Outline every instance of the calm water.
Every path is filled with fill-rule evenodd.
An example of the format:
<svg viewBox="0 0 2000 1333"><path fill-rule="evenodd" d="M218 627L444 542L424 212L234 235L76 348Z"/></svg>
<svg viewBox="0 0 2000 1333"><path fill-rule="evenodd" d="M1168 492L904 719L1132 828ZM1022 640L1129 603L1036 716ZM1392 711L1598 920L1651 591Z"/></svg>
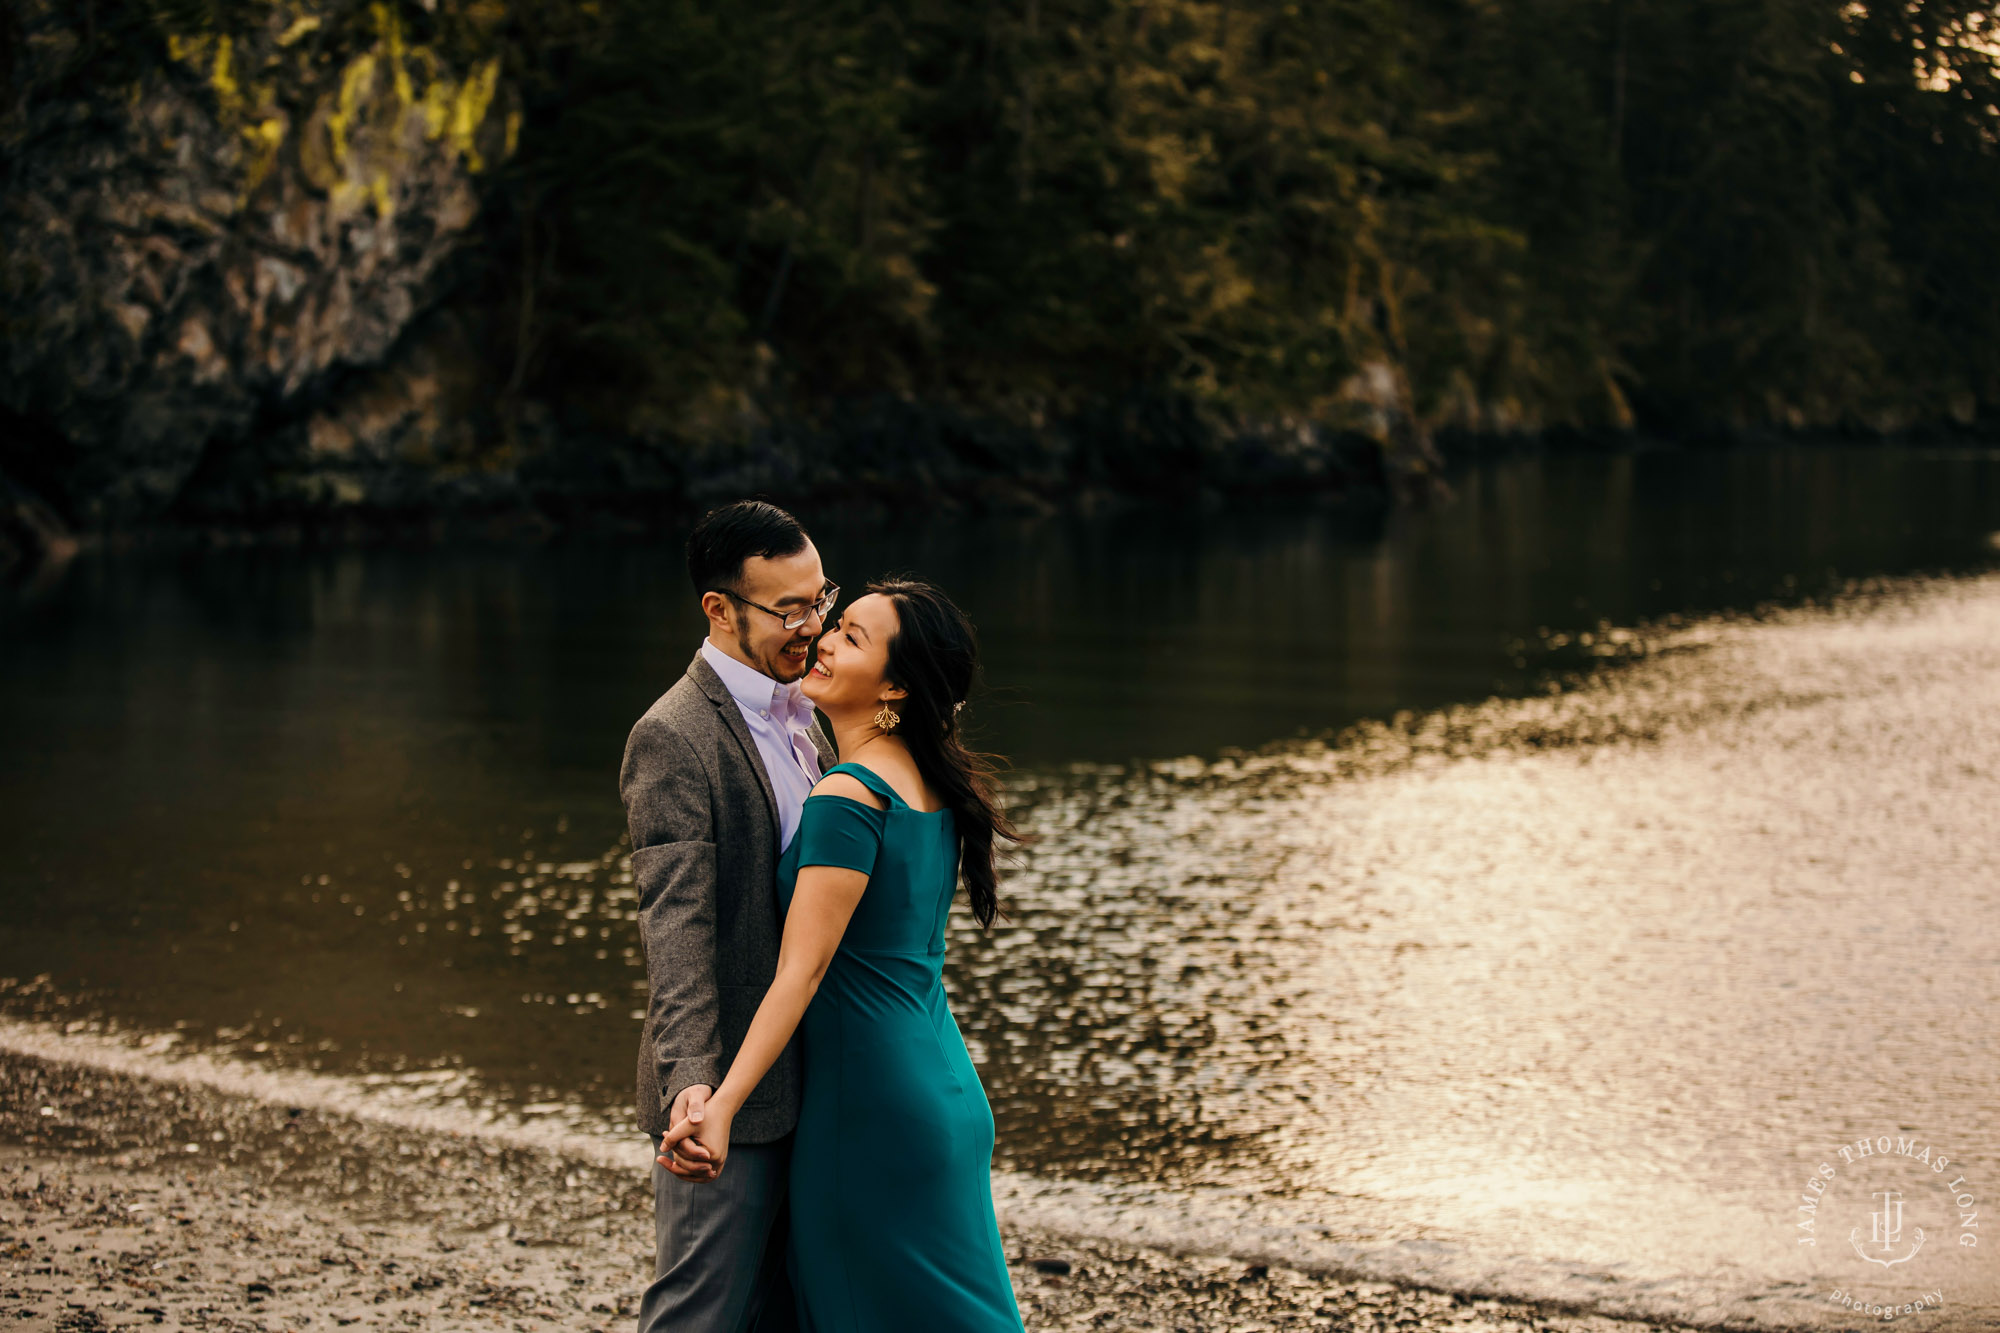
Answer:
<svg viewBox="0 0 2000 1333"><path fill-rule="evenodd" d="M999 1120L1002 1207L1061 1225L1688 1318L1826 1322L1825 1292L1945 1291L1926 1328L2000 1315L2000 1257L1964 1244L1949 1181L1989 1217L2000 1194L2000 833L2000 453L1852 451L1530 458L1467 472L1455 504L1382 522L1296 511L895 525L808 514L832 576L848 587L904 569L944 583L981 625L993 690L968 712L1015 762L1014 797L1042 840L1010 879L1011 923L955 931L948 980ZM614 1135L625 1122L642 984L614 776L627 727L683 669L700 635L672 544L435 551L239 552L91 559L0 607L0 1010L23 1032L312 1071L404 1098ZM1867 1159L1837 1175L1821 1247L1799 1247L1794 1208L1817 1162L1877 1130L1934 1145L1956 1169L1900 1188L1930 1248L1894 1267L1856 1257L1847 1222L1868 1230Z"/></svg>

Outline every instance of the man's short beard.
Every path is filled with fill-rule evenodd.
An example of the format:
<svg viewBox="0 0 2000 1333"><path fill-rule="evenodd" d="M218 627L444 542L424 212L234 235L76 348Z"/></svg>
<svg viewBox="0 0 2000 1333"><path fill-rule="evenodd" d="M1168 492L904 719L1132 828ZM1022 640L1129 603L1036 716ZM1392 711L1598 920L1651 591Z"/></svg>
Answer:
<svg viewBox="0 0 2000 1333"><path fill-rule="evenodd" d="M787 674L787 664L783 656L783 650L796 641L789 637L774 644L761 663L764 673L774 680L783 683L802 678L805 671L801 670L796 676Z"/></svg>

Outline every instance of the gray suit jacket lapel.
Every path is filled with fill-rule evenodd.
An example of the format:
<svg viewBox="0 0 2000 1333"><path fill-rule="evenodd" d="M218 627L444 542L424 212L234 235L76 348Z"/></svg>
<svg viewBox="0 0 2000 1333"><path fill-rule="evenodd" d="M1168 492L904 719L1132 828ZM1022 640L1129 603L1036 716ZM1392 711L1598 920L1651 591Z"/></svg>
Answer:
<svg viewBox="0 0 2000 1333"><path fill-rule="evenodd" d="M717 708L725 725L740 745L764 793L773 828L781 827L774 789L755 740L742 716L740 707L719 676L698 651L687 671Z"/></svg>
<svg viewBox="0 0 2000 1333"><path fill-rule="evenodd" d="M834 765L838 757L837 752L827 739L821 727L817 713L815 713L813 721L809 729L809 737L816 750L822 774Z"/></svg>

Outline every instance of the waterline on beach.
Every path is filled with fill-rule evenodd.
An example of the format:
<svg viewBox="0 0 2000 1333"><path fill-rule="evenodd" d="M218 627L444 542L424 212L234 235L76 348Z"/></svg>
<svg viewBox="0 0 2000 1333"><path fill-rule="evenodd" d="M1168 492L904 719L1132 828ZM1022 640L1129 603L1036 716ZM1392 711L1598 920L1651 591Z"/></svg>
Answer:
<svg viewBox="0 0 2000 1333"><path fill-rule="evenodd" d="M1362 727L1337 741L1147 766L1083 766L1028 777L1017 794L1043 841L1008 882L1014 920L990 934L959 923L951 939L953 1000L1001 1122L998 1206L1022 1225L1686 1322L1843 1327L1825 1293L1943 1289L1922 1328L1976 1327L2000 1309L1994 1266L1975 1250L1939 1245L1875 1283L1837 1248L1801 1252L1792 1229L1798 1184L1840 1146L1887 1125L1936 1143L1989 1195L2000 1177L1991 1070L2000 1067L1994 1027L1970 1019L2000 1002L1993 809L2000 772L2000 577L1882 583L1825 606L1621 632L1625 663L1545 698L1501 699ZM170 1034L111 1035L10 1019L0 1032L8 1049L565 1153L584 1161L643 1170L647 1154L620 1107L566 1095L526 1103L487 1091L476 1067L315 1074L177 1047Z"/></svg>
<svg viewBox="0 0 2000 1333"><path fill-rule="evenodd" d="M1177 1253L1223 1257L1487 1298L1520 1299L1627 1318L1672 1321L1686 1313L1678 1290L1636 1286L1621 1272L1566 1263L1524 1269L1517 1260L1483 1258L1463 1241L1411 1225L1403 1236L1341 1240L1348 1226L1366 1224L1351 1202L1327 1196L1272 1197L1253 1190L1175 1189L1050 1179L1000 1169L993 1175L994 1200L1004 1226L1050 1235L1086 1237ZM201 1089L251 1101L357 1120L423 1135L448 1137L490 1149L515 1148L545 1152L567 1162L644 1175L651 1151L642 1136L586 1128L602 1116L582 1105L549 1105L530 1115L467 1107L444 1080L417 1075L361 1077L279 1068L203 1052L177 1052L141 1036L62 1032L47 1024L0 1019L0 1052L130 1078ZM215 1146L200 1140L187 1143L189 1166L205 1163ZM1767 1311L1775 1309L1767 1293L1745 1293L1745 1302L1763 1299Z"/></svg>

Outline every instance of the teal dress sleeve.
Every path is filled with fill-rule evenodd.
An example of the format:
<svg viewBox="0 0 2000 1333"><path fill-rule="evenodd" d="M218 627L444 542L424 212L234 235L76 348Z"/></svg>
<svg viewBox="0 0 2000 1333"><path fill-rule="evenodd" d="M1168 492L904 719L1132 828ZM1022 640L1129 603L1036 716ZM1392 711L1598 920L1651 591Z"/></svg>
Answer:
<svg viewBox="0 0 2000 1333"><path fill-rule="evenodd" d="M887 812L844 796L813 795L805 801L796 835L799 848L797 866L829 866L850 869L872 876L882 839Z"/></svg>

